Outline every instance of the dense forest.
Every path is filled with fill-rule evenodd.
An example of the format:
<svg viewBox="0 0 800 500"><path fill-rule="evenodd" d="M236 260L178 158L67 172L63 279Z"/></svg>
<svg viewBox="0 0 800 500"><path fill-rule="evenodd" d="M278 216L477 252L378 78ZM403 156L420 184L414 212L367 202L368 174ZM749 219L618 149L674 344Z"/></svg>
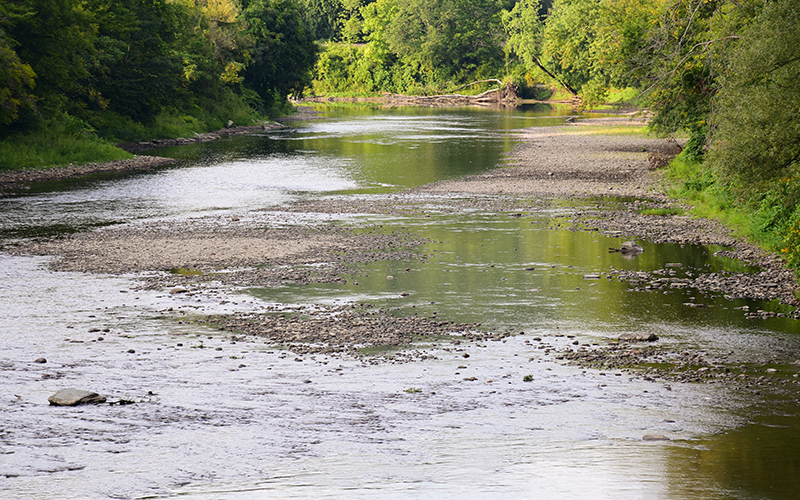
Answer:
<svg viewBox="0 0 800 500"><path fill-rule="evenodd" d="M249 125L258 118L286 111L288 94L299 94L309 84L319 48L296 0L2 0L0 10L0 138L17 141L16 148L0 149L3 153L0 167L31 166L20 143L31 142L32 149L47 136L46 144L71 135L84 135L83 139L100 138L117 142L176 136L222 128L231 121L239 125ZM66 150L80 146L80 142L59 142ZM63 156L73 162L68 150Z"/></svg>
<svg viewBox="0 0 800 500"><path fill-rule="evenodd" d="M669 171L678 180L675 194L687 197L713 215L726 217L770 247L785 252L792 266L800 267L800 184L797 180L800 153L800 4L795 0L1 0L0 7L0 169L33 167L62 162L110 159L122 153L110 143L178 136L222 127L230 121L242 126L289 110L287 96L311 92L320 94L443 93L476 80L496 79L515 84L526 98L554 93L579 96L586 108L608 102L610 96L623 96L649 111L654 133L686 133L689 142ZM46 158L43 149L56 154Z"/></svg>

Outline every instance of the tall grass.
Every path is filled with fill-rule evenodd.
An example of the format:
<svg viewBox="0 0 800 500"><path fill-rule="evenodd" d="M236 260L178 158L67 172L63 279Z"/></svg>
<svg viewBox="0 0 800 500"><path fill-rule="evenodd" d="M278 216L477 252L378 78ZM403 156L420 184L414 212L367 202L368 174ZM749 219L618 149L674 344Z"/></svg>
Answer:
<svg viewBox="0 0 800 500"><path fill-rule="evenodd" d="M797 202L800 197L800 186L793 178L782 179L768 191L755 194L748 200L743 201L735 197L730 186L720 180L712 166L697 160L691 160L685 152L672 160L665 177L668 183L667 193L673 197L685 200L694 206L691 213L696 216L720 220L730 228L738 236L745 237L766 249L779 253L787 260L788 266L800 273L800 206Z"/></svg>
<svg viewBox="0 0 800 500"><path fill-rule="evenodd" d="M0 141L0 171L48 168L57 165L102 162L131 158L131 154L98 137L87 124L65 113L39 125L38 129L10 134Z"/></svg>

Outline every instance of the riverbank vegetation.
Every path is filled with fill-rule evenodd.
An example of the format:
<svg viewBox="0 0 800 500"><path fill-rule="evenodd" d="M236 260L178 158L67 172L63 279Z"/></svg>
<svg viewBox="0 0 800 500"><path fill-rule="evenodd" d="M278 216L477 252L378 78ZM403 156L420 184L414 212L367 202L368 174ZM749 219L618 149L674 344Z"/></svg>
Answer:
<svg viewBox="0 0 800 500"><path fill-rule="evenodd" d="M111 160L126 155L114 143L183 136L219 129L231 124L248 125L288 110L287 95L300 93L311 81L311 72L318 48L295 0L11 0L0 3L0 169L32 168L61 163ZM65 146L52 149L54 134Z"/></svg>
<svg viewBox="0 0 800 500"><path fill-rule="evenodd" d="M328 95L348 92L425 94L449 92L468 82L494 78L515 85L521 97L536 99L579 96L584 107L595 107L615 99L648 109L651 131L662 135L679 134L689 137L683 152L670 168L674 194L697 204L696 213L720 217L770 249L783 253L792 267L800 270L800 126L796 116L800 105L800 7L791 0L303 0L319 21L317 36L326 40L315 70L312 91ZM488 89L493 83L465 90L477 93Z"/></svg>

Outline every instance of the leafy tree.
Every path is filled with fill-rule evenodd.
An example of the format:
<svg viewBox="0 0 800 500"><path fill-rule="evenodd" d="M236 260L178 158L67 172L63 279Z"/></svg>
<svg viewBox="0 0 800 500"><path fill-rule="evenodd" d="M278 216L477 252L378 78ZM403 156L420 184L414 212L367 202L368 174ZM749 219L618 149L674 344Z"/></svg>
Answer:
<svg viewBox="0 0 800 500"><path fill-rule="evenodd" d="M293 0L246 0L244 4L243 16L249 25L247 32L253 39L252 60L248 66L245 75L245 84L260 96L267 110L280 106L284 103L288 94L299 95L311 84L311 72L317 59L318 49L312 34L304 22L297 3Z"/></svg>
<svg viewBox="0 0 800 500"><path fill-rule="evenodd" d="M180 78L183 72L182 61L173 49L179 32L181 11L180 5L169 3L165 0L96 0L89 5L94 8L91 13L97 27L96 51L92 60L91 77L85 78L87 87L92 86L99 95L90 101L99 109L108 108L121 115L130 117L139 122L149 122L163 109L171 104L182 102L180 95L181 83Z"/></svg>
<svg viewBox="0 0 800 500"><path fill-rule="evenodd" d="M717 78L723 68L730 44L736 37L735 33L739 27L737 20L739 0L673 0L663 11L658 23L647 35L641 45L638 57L628 59L631 71L642 85L646 99L653 113L652 127L659 132L668 133L687 128L692 134L690 145L694 154L700 154L705 143L712 103L718 87Z"/></svg>
<svg viewBox="0 0 800 500"><path fill-rule="evenodd" d="M303 8L304 18L316 40L334 40L339 38L345 13L341 0L303 0L302 5Z"/></svg>
<svg viewBox="0 0 800 500"><path fill-rule="evenodd" d="M22 62L6 41L0 35L0 124L8 125L17 120L20 110L33 111L36 98L30 93L34 85L35 74L30 66Z"/></svg>
<svg viewBox="0 0 800 500"><path fill-rule="evenodd" d="M386 30L386 38L391 49L401 57L406 64L417 64L431 79L444 81L450 78L457 80L480 77L482 73L493 73L502 67L502 46L503 36L500 15L503 5L499 0L393 0L397 10Z"/></svg>
<svg viewBox="0 0 800 500"><path fill-rule="evenodd" d="M519 0L511 11L505 10L502 13L503 26L507 34L507 42L505 46L506 53L509 57L515 54L521 59L525 68L528 72L539 70L560 83L573 94L577 93L575 89L563 81L547 67L547 61L543 60L545 40L544 35L545 21L552 3L539 0Z"/></svg>
<svg viewBox="0 0 800 500"><path fill-rule="evenodd" d="M773 0L765 3L763 8L740 34L732 47L728 64L720 79L719 94L714 104L712 122L716 129L713 134L715 140L710 160L745 194L768 190L781 179L791 179L795 184L800 173L800 123L797 118L800 108L800 10L793 0ZM792 206L800 200L791 199Z"/></svg>
<svg viewBox="0 0 800 500"><path fill-rule="evenodd" d="M2 6L5 13L12 11L18 14L7 20L4 32L14 45L19 60L30 68L36 76L36 85L32 93L36 97L39 110L48 113L56 109L69 108L73 99L87 98L87 90L83 85L83 79L88 76L87 59L91 57L96 30L91 24L91 18L78 0L17 0Z"/></svg>

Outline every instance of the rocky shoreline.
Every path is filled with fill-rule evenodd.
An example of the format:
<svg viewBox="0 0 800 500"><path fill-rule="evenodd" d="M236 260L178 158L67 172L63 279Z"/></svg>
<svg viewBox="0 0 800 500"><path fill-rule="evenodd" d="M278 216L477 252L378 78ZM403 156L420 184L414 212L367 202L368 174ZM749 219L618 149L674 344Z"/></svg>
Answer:
<svg viewBox="0 0 800 500"><path fill-rule="evenodd" d="M64 180L98 173L136 171L145 171L163 166L178 163L176 159L153 156L138 155L133 158L102 163L96 163L77 165L68 165L42 169L0 172L0 197L7 191L17 189L25 189L27 185L38 182ZM239 135L246 135L261 131L285 128L282 123L266 123L255 126L231 126L215 132L196 134L190 138L160 139L135 143L124 143L119 146L129 152L140 152L159 147L176 146L217 140L224 136ZM306 117L314 115L306 112L301 115Z"/></svg>
<svg viewBox="0 0 800 500"><path fill-rule="evenodd" d="M175 159L151 156L137 156L133 158L103 163L98 163L79 165L70 165L38 170L30 170L7 172L0 173L0 197L6 191L14 189L23 189L30 184L40 182L70 179L97 173L135 171L144 171L175 163Z"/></svg>
<svg viewBox="0 0 800 500"><path fill-rule="evenodd" d="M757 273L713 273L676 277L674 268L651 272L617 272L607 278L628 281L632 291L647 293L687 287L732 298L777 300L797 308L797 280L780 259L734 237L720 223L681 215L643 215L641 210L656 208L685 208L663 195L662 180L653 163L662 156L676 153L676 145L670 141L634 136L597 134L586 124L519 131L520 143L503 167L461 180L441 182L381 198L325 198L280 208L281 212L328 214L423 214L433 206L439 211L486 210L524 218L567 198L591 198L595 208L576 210L553 223L577 231L594 231L662 243L721 245L726 255L760 268ZM266 226L264 219L275 215L267 210L238 216L207 218L157 225L139 224L98 230L29 243L15 249L14 253L58 256L51 266L56 270L118 274L141 273L145 288L171 289L176 293L202 293L205 288L262 286L284 283L319 283L341 281L359 261L427 258L415 250L423 242L403 233L386 234L366 228L355 230L327 224ZM312 308L285 316L245 313L201 319L234 336L265 338L296 353L355 353L358 349L385 346L409 347L421 338L435 336L453 343L496 340L498 333L482 331L477 325L453 325L434 318L399 319L387 311L357 310L353 307L340 309ZM677 361L653 374L643 366L676 353L652 346L636 348L612 340L609 345L551 348L561 361L599 369L625 369L646 377L669 381L731 382L753 388L751 370L734 371L725 360L694 362ZM426 354L397 351L390 354L395 359L418 359ZM774 313L742 311L748 318L758 319L772 317ZM164 272L172 268L192 271L184 274ZM332 319L336 316L350 318L342 324ZM630 119L622 118L612 121L625 125ZM800 318L797 309L790 316Z"/></svg>

